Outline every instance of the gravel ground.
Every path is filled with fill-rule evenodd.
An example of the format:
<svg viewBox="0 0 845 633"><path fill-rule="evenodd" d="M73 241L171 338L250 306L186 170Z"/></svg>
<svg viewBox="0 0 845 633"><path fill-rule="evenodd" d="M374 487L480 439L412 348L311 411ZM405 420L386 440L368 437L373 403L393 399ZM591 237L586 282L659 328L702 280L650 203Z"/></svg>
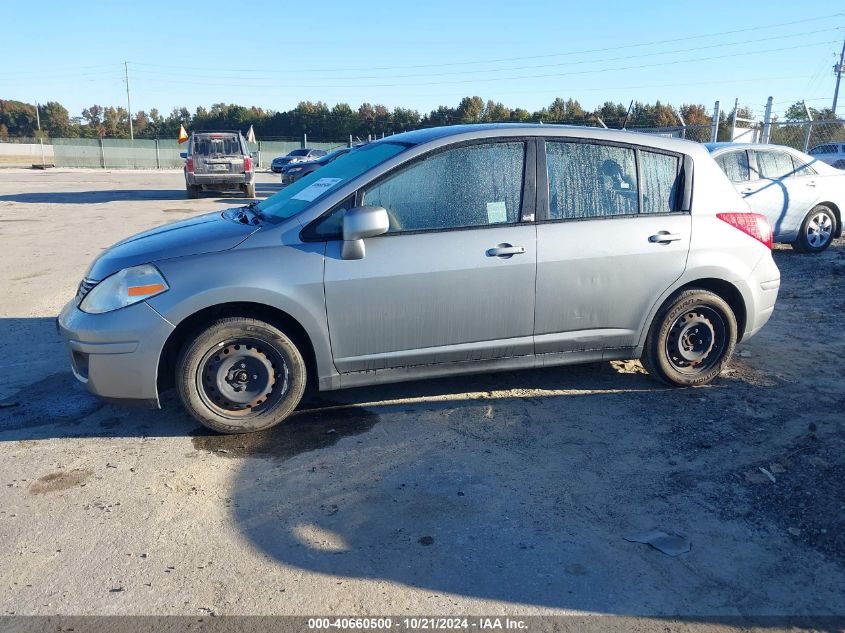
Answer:
<svg viewBox="0 0 845 633"><path fill-rule="evenodd" d="M17 405L0 409L0 615L5 614L603 614L637 615L638 630L664 630L663 616L694 615L718 628L718 616L845 615L845 340L837 326L845 307L845 242L816 257L775 249L784 282L774 317L758 336L741 344L729 371L709 388L668 389L648 379L637 362L619 362L411 383L323 394L281 428L248 437L212 436L183 414L169 393L161 411L126 410L99 402L76 385L51 322L98 251L137 230L234 204L227 196L185 200L180 172L36 171L0 169L0 402ZM681 536L692 544L689 552L673 557L622 537L652 528ZM277 178L268 174L258 179L261 196L277 190Z"/></svg>

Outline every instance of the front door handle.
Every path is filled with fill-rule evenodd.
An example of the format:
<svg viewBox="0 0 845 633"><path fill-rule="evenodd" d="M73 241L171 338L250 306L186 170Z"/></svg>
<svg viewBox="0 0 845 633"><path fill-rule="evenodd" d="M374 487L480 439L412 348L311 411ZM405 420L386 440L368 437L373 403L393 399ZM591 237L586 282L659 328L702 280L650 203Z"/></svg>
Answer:
<svg viewBox="0 0 845 633"><path fill-rule="evenodd" d="M677 233L671 233L667 231L661 231L656 234L649 237L649 241L652 243L663 243L663 244L681 240L683 236Z"/></svg>
<svg viewBox="0 0 845 633"><path fill-rule="evenodd" d="M816 187L816 183L814 181L810 181L805 183L807 187Z"/></svg>
<svg viewBox="0 0 845 633"><path fill-rule="evenodd" d="M491 257L509 258L517 254L525 254L525 247L517 246L513 246L507 243L503 243L486 250L486 256Z"/></svg>

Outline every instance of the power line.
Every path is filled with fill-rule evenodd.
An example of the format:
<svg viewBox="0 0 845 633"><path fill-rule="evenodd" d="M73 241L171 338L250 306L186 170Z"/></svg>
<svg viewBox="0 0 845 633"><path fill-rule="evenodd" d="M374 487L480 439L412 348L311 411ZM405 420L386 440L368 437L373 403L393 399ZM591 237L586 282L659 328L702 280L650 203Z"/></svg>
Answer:
<svg viewBox="0 0 845 633"><path fill-rule="evenodd" d="M475 74L482 72L504 72L520 70L560 67L600 63L681 53L688 53L696 51L736 46L788 38L803 37L820 33L843 30L836 27L828 29L798 33L785 36L781 35L737 42L714 44L692 48L687 47L668 51L643 53L636 55L564 62L556 63L483 70L466 70L442 72L437 73L393 75L375 75L345 76L340 79L351 81L374 79L402 79L424 77L433 77ZM195 77L197 73L188 70L151 71L140 69L139 72L148 76L159 75L182 77ZM212 74L215 79L242 78L241 74L230 75L222 74L220 70L208 69L200 72Z"/></svg>
<svg viewBox="0 0 845 633"><path fill-rule="evenodd" d="M444 85L454 85L472 83L481 83L495 81L517 81L529 79L548 78L555 78L580 75L616 72L668 66L680 64L692 64L702 62L735 57L735 52L721 55L626 66L619 66L596 69L589 69L559 73L527 74L516 76L506 76L452 80L406 83L336 84L304 84L300 85L286 84L287 88L311 89L316 88L375 88ZM799 45L745 52L744 56L755 55L824 46L834 43L838 43L838 39L810 44L803 43ZM155 81L162 83L185 85L198 85L202 86L215 85L205 81L155 79L147 76L146 81ZM261 87L262 83L234 83L228 82L227 87Z"/></svg>
<svg viewBox="0 0 845 633"><path fill-rule="evenodd" d="M526 56L479 60L460 61L411 65L372 67L371 70L400 70L420 68L428 68L529 60L590 53L598 53L671 43L684 42L691 40L743 33L824 20L845 16L845 12L831 14L779 23L718 32L714 32L696 35L687 35L683 37L609 47ZM250 72L266 73L278 72L264 69L218 68L222 72L228 71L241 73ZM304 72L346 72L350 70L336 67L325 69L313 68L300 69ZM172 66L159 65L136 62L137 65L171 68ZM179 66L187 70L206 70L207 67L197 67Z"/></svg>

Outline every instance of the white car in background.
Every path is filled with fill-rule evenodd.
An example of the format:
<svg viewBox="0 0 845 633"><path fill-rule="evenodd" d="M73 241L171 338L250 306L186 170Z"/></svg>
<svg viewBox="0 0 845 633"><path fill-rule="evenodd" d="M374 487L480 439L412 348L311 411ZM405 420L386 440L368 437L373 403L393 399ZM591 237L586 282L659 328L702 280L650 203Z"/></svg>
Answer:
<svg viewBox="0 0 845 633"><path fill-rule="evenodd" d="M845 174L812 156L785 146L760 144L710 143L706 147L737 190L754 212L766 215L773 228L775 242L789 243L798 252L814 253L824 251L834 239L842 235L842 212L845 208Z"/></svg>
<svg viewBox="0 0 845 633"><path fill-rule="evenodd" d="M836 168L845 170L845 141L840 142L833 142L817 145L809 150L809 155L816 159L824 162Z"/></svg>

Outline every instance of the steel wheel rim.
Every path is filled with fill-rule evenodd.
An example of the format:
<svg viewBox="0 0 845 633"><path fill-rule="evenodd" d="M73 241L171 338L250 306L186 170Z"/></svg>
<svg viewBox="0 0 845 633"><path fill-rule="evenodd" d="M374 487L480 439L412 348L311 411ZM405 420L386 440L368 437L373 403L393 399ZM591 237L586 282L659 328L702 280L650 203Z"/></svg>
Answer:
<svg viewBox="0 0 845 633"><path fill-rule="evenodd" d="M831 240L833 229L833 221L830 215L825 212L818 212L813 215L808 223L805 234L808 244L814 248L818 248L827 244Z"/></svg>
<svg viewBox="0 0 845 633"><path fill-rule="evenodd" d="M206 406L219 415L229 418L242 418L256 416L274 407L289 391L290 373L286 360L274 347L259 339L248 337L239 337L222 341L206 352L200 362L196 378L198 393Z"/></svg>
<svg viewBox="0 0 845 633"><path fill-rule="evenodd" d="M676 319L670 328L665 342L665 354L673 368L680 373L691 375L706 373L721 362L726 342L727 327L724 319L720 312L707 306L696 306L683 312Z"/></svg>

